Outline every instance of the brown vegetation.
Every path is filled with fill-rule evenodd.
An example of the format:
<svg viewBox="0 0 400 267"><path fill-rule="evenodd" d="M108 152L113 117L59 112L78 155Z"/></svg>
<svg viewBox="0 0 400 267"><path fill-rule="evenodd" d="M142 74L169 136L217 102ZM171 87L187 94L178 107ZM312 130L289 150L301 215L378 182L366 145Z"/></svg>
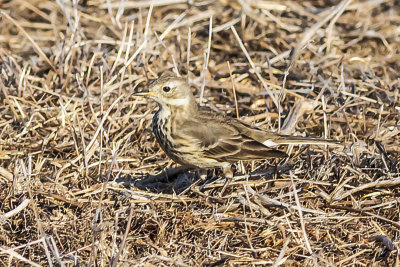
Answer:
<svg viewBox="0 0 400 267"><path fill-rule="evenodd" d="M399 205L400 163L400 2L396 0L364 1L283 1L245 0L193 1L176 0L154 1L89 1L7 0L0 5L0 265L110 265L245 265L383 265L399 266L398 246L400 225ZM150 130L151 118L156 109L156 103L130 95L145 89L147 78L152 79L166 71L172 71L188 78L198 96L203 95L202 104L236 117L236 108L241 119L271 131L283 130L287 134L326 137L342 141L346 147L296 146L279 148L291 155L284 161L246 162L237 164L236 177L220 195L225 182L218 171L210 172L208 181L194 182L195 174L187 173L170 182L159 182L145 186L138 180L176 165L160 150Z"/></svg>

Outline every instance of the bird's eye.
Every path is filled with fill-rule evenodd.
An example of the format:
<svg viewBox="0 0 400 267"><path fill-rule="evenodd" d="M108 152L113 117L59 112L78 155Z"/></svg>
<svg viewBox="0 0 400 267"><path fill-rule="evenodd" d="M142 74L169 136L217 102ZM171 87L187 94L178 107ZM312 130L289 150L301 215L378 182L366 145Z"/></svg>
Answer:
<svg viewBox="0 0 400 267"><path fill-rule="evenodd" d="M168 92L172 89L168 86L165 86L162 88L164 92Z"/></svg>

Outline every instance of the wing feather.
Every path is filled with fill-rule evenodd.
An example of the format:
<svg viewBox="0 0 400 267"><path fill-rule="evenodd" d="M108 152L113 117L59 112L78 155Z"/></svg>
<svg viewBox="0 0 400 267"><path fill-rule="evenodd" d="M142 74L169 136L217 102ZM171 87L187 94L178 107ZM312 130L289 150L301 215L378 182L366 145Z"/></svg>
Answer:
<svg viewBox="0 0 400 267"><path fill-rule="evenodd" d="M207 125L194 121L187 121L182 129L185 135L190 137L193 140L197 140L198 145L204 156L209 157L221 162L234 162L240 160L250 160L270 158L276 157L280 158L288 156L284 152L270 148L248 136L243 134L241 130L230 124L225 124L215 120L208 120Z"/></svg>

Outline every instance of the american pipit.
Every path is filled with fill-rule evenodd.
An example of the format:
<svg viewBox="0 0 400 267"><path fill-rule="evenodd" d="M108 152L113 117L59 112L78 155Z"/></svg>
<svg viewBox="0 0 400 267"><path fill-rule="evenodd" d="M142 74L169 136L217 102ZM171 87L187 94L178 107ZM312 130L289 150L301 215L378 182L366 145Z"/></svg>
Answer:
<svg viewBox="0 0 400 267"><path fill-rule="evenodd" d="M231 117L225 116L198 106L188 84L184 79L175 77L162 77L149 85L149 92L143 92L135 94L149 97L159 103L159 109L153 117L152 126L155 137L162 148L171 159L184 166L195 169L210 169L222 166L225 176L232 176L231 164L240 160L253 160L271 158L284 158L287 154L271 147L283 144L337 144L335 140L330 140L281 135L259 129Z"/></svg>

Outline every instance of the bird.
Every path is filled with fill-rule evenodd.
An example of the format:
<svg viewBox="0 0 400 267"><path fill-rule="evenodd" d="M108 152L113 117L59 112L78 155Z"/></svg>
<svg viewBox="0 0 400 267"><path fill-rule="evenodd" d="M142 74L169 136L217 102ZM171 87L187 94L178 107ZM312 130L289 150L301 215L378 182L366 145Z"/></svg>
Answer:
<svg viewBox="0 0 400 267"><path fill-rule="evenodd" d="M175 162L189 169L207 169L222 168L225 177L232 178L231 165L241 160L256 160L272 158L284 158L289 156L284 152L276 149L277 145L298 144L338 144L337 140L282 135L272 132L266 131L232 117L214 111L198 105L188 83L184 78L173 76L164 76L150 83L147 91L139 92L134 95L147 97L157 102L159 107L152 120L152 129L157 141L166 154Z"/></svg>

